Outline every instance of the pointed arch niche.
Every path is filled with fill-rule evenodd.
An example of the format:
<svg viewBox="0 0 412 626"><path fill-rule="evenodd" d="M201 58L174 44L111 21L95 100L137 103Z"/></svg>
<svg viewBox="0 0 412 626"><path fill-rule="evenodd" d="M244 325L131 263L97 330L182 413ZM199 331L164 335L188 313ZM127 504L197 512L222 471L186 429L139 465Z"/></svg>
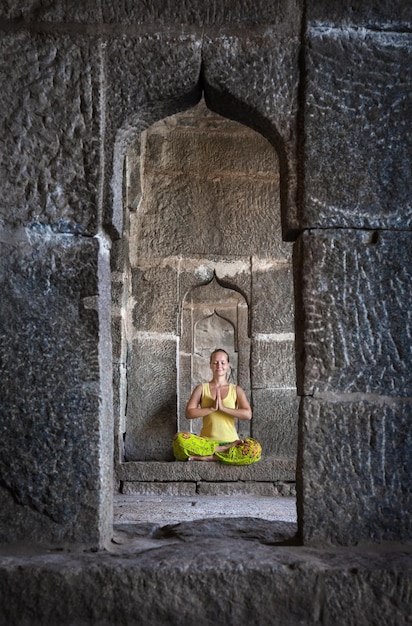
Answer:
<svg viewBox="0 0 412 626"><path fill-rule="evenodd" d="M230 356L231 369L229 378L230 382L241 385L250 397L250 340L248 334L248 305L244 296L234 289L224 288L214 274L213 279L207 284L190 289L182 302L182 320L178 361L179 365L178 372L178 430L200 433L201 423L197 420L186 420L185 415L185 407L194 387L204 381L210 380L211 375L210 364L210 353L218 347L227 351ZM250 434L249 422L237 425L240 436L244 437Z"/></svg>
<svg viewBox="0 0 412 626"><path fill-rule="evenodd" d="M280 170L277 153L267 139L247 126L223 117L209 110L203 100L195 107L156 122L141 134L126 156L124 182L125 210L125 234L122 252L123 266L114 273L113 288L115 303L113 310L114 344L118 346L115 361L115 390L120 461L173 461L171 442L176 431L193 427L184 417L184 408L191 390L202 376L210 377L208 361L211 350L217 347L227 347L233 363L233 374L252 402L253 416L250 426L252 435L262 442L265 459L281 458L296 459L298 402L296 391L294 337L294 305L292 271L292 244L281 241Z"/></svg>

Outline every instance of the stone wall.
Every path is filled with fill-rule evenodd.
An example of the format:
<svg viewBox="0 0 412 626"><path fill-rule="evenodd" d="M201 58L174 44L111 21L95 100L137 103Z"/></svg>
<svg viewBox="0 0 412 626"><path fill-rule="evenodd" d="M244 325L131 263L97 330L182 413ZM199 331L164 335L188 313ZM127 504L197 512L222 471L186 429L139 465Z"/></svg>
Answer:
<svg viewBox="0 0 412 626"><path fill-rule="evenodd" d="M208 109L259 131L276 150L279 159L281 223L284 239L297 239L294 267L295 275L298 392L301 396L297 491L300 535L305 544L330 542L345 545L361 542L410 539L410 475L411 331L410 305L411 229L411 17L410 3L321 1L304 4L297 1L173 2L72 3L25 0L1 5L1 202L1 433L0 535L3 542L23 540L101 547L110 536L113 431L108 244L123 235L123 167L125 155L140 133L154 122L198 104L203 90ZM269 346L263 341L252 354L252 368L268 388L276 385L276 371L267 368ZM174 339L163 359L172 376ZM259 292L267 288L267 274L258 275ZM262 389L255 397L256 405L267 406ZM121 343L115 357L123 364L125 345ZM119 367L120 390L126 373ZM154 344L140 337L150 352Z"/></svg>
<svg viewBox="0 0 412 626"><path fill-rule="evenodd" d="M252 434L262 442L265 456L296 457L297 401L295 382L293 289L290 245L281 240L279 165L275 149L260 135L245 126L212 113L202 101L197 107L165 119L149 127L128 153L126 165L126 201L131 208L124 276L130 275L130 290L127 303L116 308L126 321L123 327L125 336L117 339L127 343L127 413L124 427L126 460L173 460L171 441L177 430L199 430L199 425L185 419L185 406L195 385L210 378L209 355L215 347L226 347L230 355L236 382L243 386L253 406ZM209 326L203 349L196 338L196 328L217 316L214 330ZM238 430L242 437L250 434L250 424L239 423ZM226 343L224 324L233 330Z"/></svg>

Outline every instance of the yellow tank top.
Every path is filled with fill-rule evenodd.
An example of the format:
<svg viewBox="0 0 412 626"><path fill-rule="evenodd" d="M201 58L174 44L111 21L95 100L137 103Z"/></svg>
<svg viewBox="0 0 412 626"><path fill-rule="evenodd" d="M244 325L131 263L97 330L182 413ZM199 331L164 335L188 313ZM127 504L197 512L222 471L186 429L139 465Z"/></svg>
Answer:
<svg viewBox="0 0 412 626"><path fill-rule="evenodd" d="M234 424L235 418L221 411L214 411L203 418L203 424L201 432L201 436L206 438L215 440L226 443L236 441L239 437ZM209 383L203 383L202 387L201 408L208 408L214 406L216 402L213 398L210 391ZM230 383L228 394L223 401L224 406L235 409L237 405L236 385Z"/></svg>

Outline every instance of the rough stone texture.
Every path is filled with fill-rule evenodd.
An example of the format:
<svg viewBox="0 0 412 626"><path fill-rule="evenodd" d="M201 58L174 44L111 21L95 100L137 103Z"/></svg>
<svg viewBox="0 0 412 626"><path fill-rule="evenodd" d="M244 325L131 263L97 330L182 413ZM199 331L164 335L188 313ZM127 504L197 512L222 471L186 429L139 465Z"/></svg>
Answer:
<svg viewBox="0 0 412 626"><path fill-rule="evenodd" d="M226 26L230 24L260 25L277 24L295 20L300 11L301 2L297 0L276 0L268 3L264 0L241 0L234 3L230 0L212 0L206 4L201 0L192 0L183 4L177 3L173 0L156 0L149 3L137 3L132 0L127 0L119 4L114 4L108 0L102 0L102 12L104 23L114 23L139 24L143 23L168 25L172 24L201 27L206 26Z"/></svg>
<svg viewBox="0 0 412 626"><path fill-rule="evenodd" d="M262 133L276 149L279 157L282 222L285 235L289 235L297 225L296 216L296 174L297 98L299 75L299 40L300 22L298 18L293 23L284 25L284 29L274 30L267 29L264 34L248 33L247 38L233 33L215 38L206 36L203 47L204 77L205 100L208 106L214 111L252 127Z"/></svg>
<svg viewBox="0 0 412 626"><path fill-rule="evenodd" d="M0 222L7 227L38 224L51 226L54 232L94 234L97 227L97 192L99 176L99 131L100 109L98 90L99 71L98 48L94 39L86 40L76 36L36 35L21 32L3 35L0 41L0 80L3 86L0 97L0 109L2 113L2 132L0 138L2 157L0 168L1 193Z"/></svg>
<svg viewBox="0 0 412 626"><path fill-rule="evenodd" d="M409 614L412 559L407 546L380 550L325 551L276 545L286 535L288 525L276 526L263 520L248 521L234 527L226 523L183 524L163 529L153 537L143 535L133 540L131 528L118 535L109 552L97 554L44 554L29 556L4 556L0 565L0 601L3 625L25 624L38 626L48 623L67 625L90 624L109 625L132 624L181 625L238 624L246 622L278 626L327 625L368 626L375 624L403 626L409 623Z"/></svg>
<svg viewBox="0 0 412 626"><path fill-rule="evenodd" d="M188 496L195 495L197 490L197 483L193 482L168 482L162 483L150 481L151 482L137 481L127 481L122 484L121 493L125 495L135 494L142 495L157 495L180 496Z"/></svg>
<svg viewBox="0 0 412 626"><path fill-rule="evenodd" d="M125 495L131 495L188 496L194 495L207 496L242 495L265 496L296 496L296 492L294 483L281 483L250 481L208 482L204 481L196 482L158 482L129 481L122 483L121 493Z"/></svg>
<svg viewBox="0 0 412 626"><path fill-rule="evenodd" d="M164 461L169 461L173 459L172 440L176 430L176 340L170 337L143 336L138 337L133 343L128 364L128 375L129 391L127 407L125 450L126 459L149 461L159 460Z"/></svg>
<svg viewBox="0 0 412 626"><path fill-rule="evenodd" d="M146 482L151 480L156 482L203 481L215 482L220 481L251 481L262 482L295 481L295 459L287 458L278 458L276 459L264 459L250 466L228 466L220 463L190 462L130 462L119 464L116 469L116 478L122 482L137 481Z"/></svg>
<svg viewBox="0 0 412 626"><path fill-rule="evenodd" d="M412 280L412 234L407 232L382 232L374 234L369 232L332 230L307 232L301 237L299 277L303 311L297 323L301 358L304 349L305 363L302 369L304 394L328 392L365 392L397 397L412 397L412 313L409 305Z"/></svg>
<svg viewBox="0 0 412 626"><path fill-rule="evenodd" d="M393 0L389 3L385 0L376 0L365 2L361 0L318 0L307 3L306 16L309 24L316 23L326 24L355 25L368 28L383 29L399 29L401 32L405 27L409 27L412 21L412 7L410 3L403 0Z"/></svg>
<svg viewBox="0 0 412 626"><path fill-rule="evenodd" d="M133 310L133 320L135 327L141 331L177 334L179 303L177 296L178 282L178 274L177 267L169 264L160 258L157 263L146 267L142 266L132 269L132 296L136 303Z"/></svg>
<svg viewBox="0 0 412 626"><path fill-rule="evenodd" d="M197 489L197 493L204 496L213 495L243 495L268 496L276 496L276 491L273 483L267 482L260 482L254 481L253 483L249 482L232 481L230 482L211 483L209 482L199 482Z"/></svg>
<svg viewBox="0 0 412 626"><path fill-rule="evenodd" d="M276 335L274 337L268 336L256 338L252 339L251 366L252 388L294 388L296 384L295 353L295 346L293 340L284 340L278 341Z"/></svg>
<svg viewBox="0 0 412 626"><path fill-rule="evenodd" d="M399 400L378 401L358 400L339 400L328 402L304 398L300 428L303 436L297 488L299 505L303 514L303 540L305 545L329 542L336 544L350 545L370 541L412 541L412 526L410 512L412 505L412 487L410 478L412 473L412 435L410 426L412 415L412 402Z"/></svg>
<svg viewBox="0 0 412 626"><path fill-rule="evenodd" d="M260 260L256 259L253 265L251 311L251 327L252 333L294 333L294 299L291 262L288 258L290 251L286 259L277 263L267 259Z"/></svg>
<svg viewBox="0 0 412 626"><path fill-rule="evenodd" d="M269 458L288 457L296 460L297 448L297 433L299 400L295 389L290 390L278 389L253 389L253 419L251 423L252 431L252 436L261 442L263 458Z"/></svg>
<svg viewBox="0 0 412 626"><path fill-rule="evenodd" d="M85 4L66 0L19 0L18 3L4 1L0 7L0 17L7 19L22 19L28 21L77 22L116 25L120 23L124 25L145 25L150 28L155 23L157 28L169 27L171 24L201 27L212 25L244 24L249 26L275 24L294 20L302 4L297 0L278 0L268 3L264 0L242 0L234 3L230 0L213 0L206 5L202 0L193 0L183 3L177 3L173 0L156 0L149 2L137 2L133 0L126 0L120 3L113 3L107 0L89 2Z"/></svg>
<svg viewBox="0 0 412 626"><path fill-rule="evenodd" d="M1 375L0 412L0 473L1 477L0 542L27 540L38 542L78 542L99 545L99 532L108 533L100 525L105 517L110 516L110 505L101 519L100 505L106 505L107 487L112 475L110 458L113 452L103 444L105 421L99 405L112 402L101 389L99 366L99 319L97 297L100 292L103 307L109 308L97 280L99 245L96 239L83 240L73 236L21 231L12 235L3 232L0 247L0 282L2 286L0 305L0 353ZM99 454L109 454L109 468ZM101 483L100 471L106 472L106 479Z"/></svg>
<svg viewBox="0 0 412 626"><path fill-rule="evenodd" d="M106 131L105 154L106 161L105 190L107 198L104 217L104 222L111 231L121 234L123 218L123 172L124 160L129 148L144 129L154 122L194 105L199 101L201 94L199 83L201 60L201 50L200 35L190 34L148 34L142 36L114 38L107 41L104 47L106 111Z"/></svg>
<svg viewBox="0 0 412 626"><path fill-rule="evenodd" d="M167 170L167 163L161 168L145 168L145 191L137 223L140 235L139 240L140 253L146 257L208 255L243 256L247 253L266 256L280 256L280 213L278 207L279 182L265 171L256 173L245 171L242 155L247 147L238 145L233 135L213 137L205 133L196 133L195 138L185 142L186 152L174 164L179 166L179 172ZM197 170L196 155L199 151L198 144L202 141L216 145L216 151L220 145L224 153L230 151L234 164L227 163L228 172L220 172L220 162L200 163ZM243 138L248 148L248 159L259 167L260 156L255 146L260 142L250 138L251 131ZM216 155L210 154L211 146L203 146L207 158L216 159ZM184 168L181 164L186 162L191 166ZM279 233L278 237L274 236L274 232ZM167 141L174 141L172 136Z"/></svg>
<svg viewBox="0 0 412 626"><path fill-rule="evenodd" d="M410 99L412 84L412 39L410 33L387 33L357 29L310 28L307 35L305 128L304 151L305 175L302 227L393 228L412 228L412 205L409 184L412 174L412 110Z"/></svg>

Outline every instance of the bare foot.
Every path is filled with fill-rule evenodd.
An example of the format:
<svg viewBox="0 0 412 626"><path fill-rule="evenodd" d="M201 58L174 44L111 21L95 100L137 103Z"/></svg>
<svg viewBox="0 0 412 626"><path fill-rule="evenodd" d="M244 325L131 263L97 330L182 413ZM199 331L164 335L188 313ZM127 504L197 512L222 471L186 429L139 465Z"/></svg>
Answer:
<svg viewBox="0 0 412 626"><path fill-rule="evenodd" d="M188 461L200 461L204 462L217 461L218 459L213 455L209 456L205 456L195 455L196 456L192 456L188 457Z"/></svg>

